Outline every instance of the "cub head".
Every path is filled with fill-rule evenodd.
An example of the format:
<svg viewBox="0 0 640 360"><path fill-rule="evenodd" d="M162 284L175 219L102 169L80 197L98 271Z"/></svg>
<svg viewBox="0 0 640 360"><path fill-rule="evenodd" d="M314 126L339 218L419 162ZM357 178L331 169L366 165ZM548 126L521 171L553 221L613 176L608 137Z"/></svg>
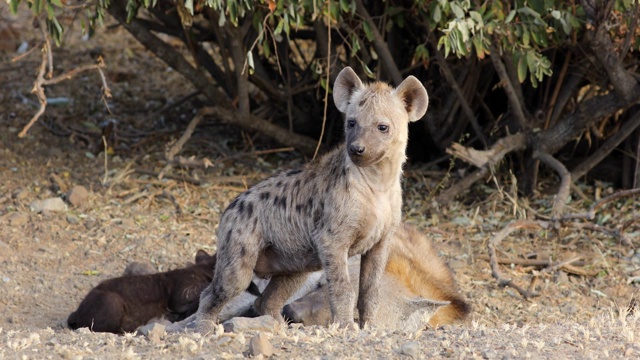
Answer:
<svg viewBox="0 0 640 360"><path fill-rule="evenodd" d="M426 112L428 105L428 96L425 88L417 78L409 76L395 89L385 83L379 82L365 85L350 67L346 67L340 73L335 82L333 90L334 101L338 109L345 114L345 132L347 149L350 159L357 166L364 167L373 165L386 158L394 158L399 155L403 160L408 137L408 123L419 120Z"/></svg>

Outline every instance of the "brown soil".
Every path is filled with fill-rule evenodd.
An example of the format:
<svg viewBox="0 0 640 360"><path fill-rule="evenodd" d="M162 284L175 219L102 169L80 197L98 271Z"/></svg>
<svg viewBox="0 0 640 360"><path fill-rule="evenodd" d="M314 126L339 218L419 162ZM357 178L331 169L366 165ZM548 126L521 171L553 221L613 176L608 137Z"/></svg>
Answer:
<svg viewBox="0 0 640 360"><path fill-rule="evenodd" d="M0 51L0 297L0 358L244 358L253 332L237 334L170 334L158 341L135 335L94 334L86 330L72 331L65 327L66 318L87 292L101 280L121 274L128 262L149 261L162 271L184 265L200 248L215 252L215 233L221 212L237 192L280 169L294 167L307 160L296 153L287 152L221 161L227 149L230 154L277 147L265 140L209 120L199 127L182 154L211 160L214 165L205 169L173 169L168 174L201 180L201 185L129 171L135 169L158 172L162 169L165 145L180 135L193 114L193 101L153 114L165 104L176 102L194 90L179 76L133 41L122 28L101 29L92 41L81 41L76 30L54 54L57 75L79 64L91 63L93 55L102 53L108 66L106 74L113 93L108 114L100 96L100 82L96 73L87 73L47 90L48 97L68 98L68 102L49 106L45 115L23 140L16 136L37 109L37 101L30 91L39 59L38 50L18 63L10 63L16 49L5 40ZM580 255L586 276L557 271L541 275L536 288L542 295L526 302L511 288L498 288L486 260L487 244L492 235L516 218L533 217L530 207L543 211L551 206L551 197L537 196L530 203L520 198L516 206L491 183L475 187L476 197L434 211L429 208L428 194L442 178L420 167L408 167L405 185L405 219L428 232L455 271L462 292L474 308L469 320L459 325L413 333L369 330L281 327L269 335L277 358L395 358L407 353L423 358L631 358L640 356L640 311L627 311L637 294L640 280L640 227L634 222L640 211L639 199L622 199L603 208L597 219L599 224L613 229L628 221L626 236L635 246L620 245L619 238L566 226L558 232L518 232L500 245L499 257L523 257L535 253L538 259L564 260ZM89 189L89 200L60 212L32 213L29 206L33 200L59 196L76 184ZM39 44L39 33L30 29L27 13L17 20L8 15L6 2L0 2L0 33L18 34L15 43ZM118 120L118 141L105 164L97 125L108 119ZM538 268L502 265L502 273L525 287ZM581 187L590 199L613 191L605 186ZM585 211L584 201L572 201L569 211Z"/></svg>

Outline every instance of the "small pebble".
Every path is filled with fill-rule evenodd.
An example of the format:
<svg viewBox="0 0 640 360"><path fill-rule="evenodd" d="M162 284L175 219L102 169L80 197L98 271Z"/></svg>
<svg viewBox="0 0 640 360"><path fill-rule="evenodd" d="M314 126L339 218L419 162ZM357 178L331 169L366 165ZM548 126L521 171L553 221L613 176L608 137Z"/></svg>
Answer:
<svg viewBox="0 0 640 360"><path fill-rule="evenodd" d="M261 355L267 357L272 356L274 352L274 348L264 333L260 332L249 340L249 354L252 356L256 356Z"/></svg>

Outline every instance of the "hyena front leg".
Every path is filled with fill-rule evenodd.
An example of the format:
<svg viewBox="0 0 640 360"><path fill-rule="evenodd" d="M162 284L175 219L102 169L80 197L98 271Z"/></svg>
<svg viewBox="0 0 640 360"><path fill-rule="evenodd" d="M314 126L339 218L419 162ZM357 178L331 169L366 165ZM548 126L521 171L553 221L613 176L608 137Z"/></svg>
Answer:
<svg viewBox="0 0 640 360"><path fill-rule="evenodd" d="M270 280L267 286L260 297L255 302L256 311L261 315L270 315L275 318L284 321L281 312L288 299L291 298L300 287L306 280L308 276L308 273L293 273L295 274L279 275L273 276Z"/></svg>
<svg viewBox="0 0 640 360"><path fill-rule="evenodd" d="M379 302L380 282L383 273L385 269L388 257L388 237L383 237L383 239L377 243L366 253L361 256L360 276L359 287L358 304L359 324L361 328L364 328L365 323L370 322L374 317L378 307Z"/></svg>
<svg viewBox="0 0 640 360"><path fill-rule="evenodd" d="M330 249L320 250L320 256L326 275L333 323L337 323L343 326L353 323L354 319L354 307L355 295L351 287L348 269L348 251L330 251Z"/></svg>

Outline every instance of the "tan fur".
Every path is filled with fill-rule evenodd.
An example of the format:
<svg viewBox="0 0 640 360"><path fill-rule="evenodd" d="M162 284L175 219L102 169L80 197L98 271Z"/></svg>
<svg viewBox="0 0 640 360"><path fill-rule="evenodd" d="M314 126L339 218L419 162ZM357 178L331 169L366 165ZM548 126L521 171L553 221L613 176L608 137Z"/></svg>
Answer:
<svg viewBox="0 0 640 360"><path fill-rule="evenodd" d="M435 328L464 319L469 311L469 307L457 290L453 275L443 259L437 253L429 239L413 226L403 224L396 231L390 245L390 254L381 283L379 311L371 323L375 326L390 329L403 329L410 330L424 327L426 323ZM290 320L308 325L326 325L331 321L326 287L322 282L317 290L285 306L284 313ZM357 288L357 261L352 261L349 272L354 272L352 287ZM450 302L445 305L437 302Z"/></svg>
<svg viewBox="0 0 640 360"><path fill-rule="evenodd" d="M458 292L453 275L443 259L438 255L431 242L419 230L412 226L404 224L401 229L397 230L395 239L392 241L389 259L385 270L385 274L401 284L414 296L435 300L453 302L438 309L429 321L430 326L435 327L463 319L468 314L468 307Z"/></svg>

